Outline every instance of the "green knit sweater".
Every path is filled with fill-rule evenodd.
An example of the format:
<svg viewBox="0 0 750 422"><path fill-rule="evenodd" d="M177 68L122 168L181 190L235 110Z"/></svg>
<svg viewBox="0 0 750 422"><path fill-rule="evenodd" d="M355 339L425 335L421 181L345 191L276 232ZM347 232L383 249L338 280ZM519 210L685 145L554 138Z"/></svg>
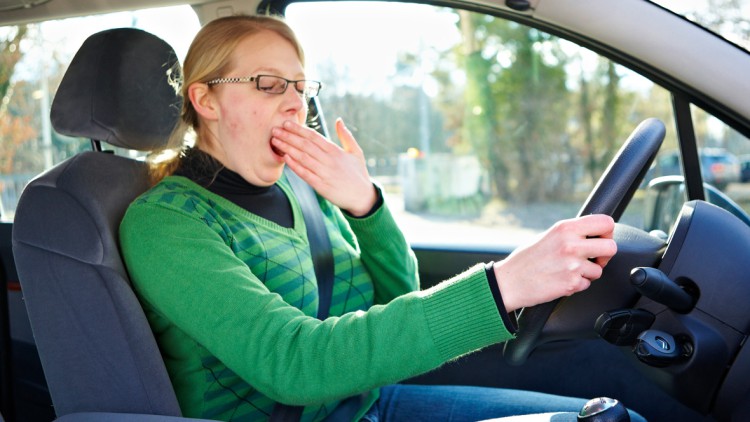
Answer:
<svg viewBox="0 0 750 422"><path fill-rule="evenodd" d="M482 265L428 290L419 292L415 259L385 204L367 218L350 218L326 201L319 199L334 252L335 278L329 319L317 320L318 293L303 217L285 177L277 183L291 200L295 227L287 229L258 216L180 176L168 177L137 199L128 209L120 228L122 252L133 283L154 332L185 416L227 420L266 420L276 401L305 407L303 420L322 420L343 398L370 391L362 413L377 399L377 388L429 371L454 358L511 337L500 317Z"/></svg>

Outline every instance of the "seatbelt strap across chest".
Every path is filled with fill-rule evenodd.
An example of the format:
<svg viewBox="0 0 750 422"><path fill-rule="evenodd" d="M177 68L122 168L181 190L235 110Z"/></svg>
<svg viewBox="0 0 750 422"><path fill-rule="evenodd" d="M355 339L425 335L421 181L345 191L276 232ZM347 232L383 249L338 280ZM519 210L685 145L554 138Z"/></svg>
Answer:
<svg viewBox="0 0 750 422"><path fill-rule="evenodd" d="M320 207L315 191L297 175L287 168L285 172L300 205L305 223L315 273L317 281L319 296L319 302L317 318L322 320L328 317L330 308L332 293L334 273L333 253L329 237L325 225L323 213Z"/></svg>
<svg viewBox="0 0 750 422"><path fill-rule="evenodd" d="M301 209L306 227L307 235L319 292L319 301L317 318L321 320L327 318L329 314L332 294L334 273L333 253L329 237L325 225L324 217L315 192L311 187L292 171L287 166L284 171L290 183ZM304 407L300 406L293 406L277 403L274 408L269 418L269 422L295 422L300 420Z"/></svg>

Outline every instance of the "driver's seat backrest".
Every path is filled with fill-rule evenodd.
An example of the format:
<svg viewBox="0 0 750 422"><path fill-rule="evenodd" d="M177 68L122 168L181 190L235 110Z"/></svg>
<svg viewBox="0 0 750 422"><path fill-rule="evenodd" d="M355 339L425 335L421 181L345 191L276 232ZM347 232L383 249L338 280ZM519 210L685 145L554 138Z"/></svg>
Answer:
<svg viewBox="0 0 750 422"><path fill-rule="evenodd" d="M133 291L119 252L118 229L123 214L130 202L149 187L147 169L143 161L99 151L79 153L31 181L19 200L13 231L13 248L19 277L33 332L57 416L81 412L135 413L180 416L180 410L157 345L143 311ZM178 118L181 100L169 83L168 72L177 61L173 48L158 37L138 29L124 28L97 33L86 40L72 61L55 96L51 110L52 125L58 133L105 142L116 147L144 151L156 150L165 144Z"/></svg>

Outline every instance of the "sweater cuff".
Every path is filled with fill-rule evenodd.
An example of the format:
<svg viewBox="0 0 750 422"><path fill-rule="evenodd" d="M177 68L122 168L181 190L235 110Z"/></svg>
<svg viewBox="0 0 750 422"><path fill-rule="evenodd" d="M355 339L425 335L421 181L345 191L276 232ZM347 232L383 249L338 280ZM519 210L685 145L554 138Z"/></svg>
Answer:
<svg viewBox="0 0 750 422"><path fill-rule="evenodd" d="M518 325L516 313L509 314L506 310L497 281L496 275L494 271L494 262L486 264L485 269L487 280L498 310L504 323L506 328L510 333L515 335L518 331Z"/></svg>
<svg viewBox="0 0 750 422"><path fill-rule="evenodd" d="M376 185L374 185L378 193L378 200L373 208L367 215L359 217L355 217L344 210L341 210L347 221L358 237L364 233L369 235L373 235L377 238L383 238L382 240L390 243L389 237L393 235L393 231L400 231L383 197L381 189Z"/></svg>
<svg viewBox="0 0 750 422"><path fill-rule="evenodd" d="M489 287L483 265L479 263L462 274L420 293L424 300L423 307L429 328L439 354L444 361L450 360L490 345L504 341L513 337L498 314L498 308Z"/></svg>

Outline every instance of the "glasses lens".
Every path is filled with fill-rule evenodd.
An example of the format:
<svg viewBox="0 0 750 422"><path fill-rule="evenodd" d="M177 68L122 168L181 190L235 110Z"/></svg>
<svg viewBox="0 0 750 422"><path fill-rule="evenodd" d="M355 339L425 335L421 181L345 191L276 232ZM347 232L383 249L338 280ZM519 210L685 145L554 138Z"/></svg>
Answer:
<svg viewBox="0 0 750 422"><path fill-rule="evenodd" d="M296 88L300 93L305 95L306 97L311 98L317 96L319 92L321 87L321 83L317 81L309 80L303 80L297 82Z"/></svg>
<svg viewBox="0 0 750 422"><path fill-rule="evenodd" d="M273 94L281 94L285 92L287 87L287 81L284 79L279 77L267 75L260 75L256 78L257 82L257 89L261 91Z"/></svg>

